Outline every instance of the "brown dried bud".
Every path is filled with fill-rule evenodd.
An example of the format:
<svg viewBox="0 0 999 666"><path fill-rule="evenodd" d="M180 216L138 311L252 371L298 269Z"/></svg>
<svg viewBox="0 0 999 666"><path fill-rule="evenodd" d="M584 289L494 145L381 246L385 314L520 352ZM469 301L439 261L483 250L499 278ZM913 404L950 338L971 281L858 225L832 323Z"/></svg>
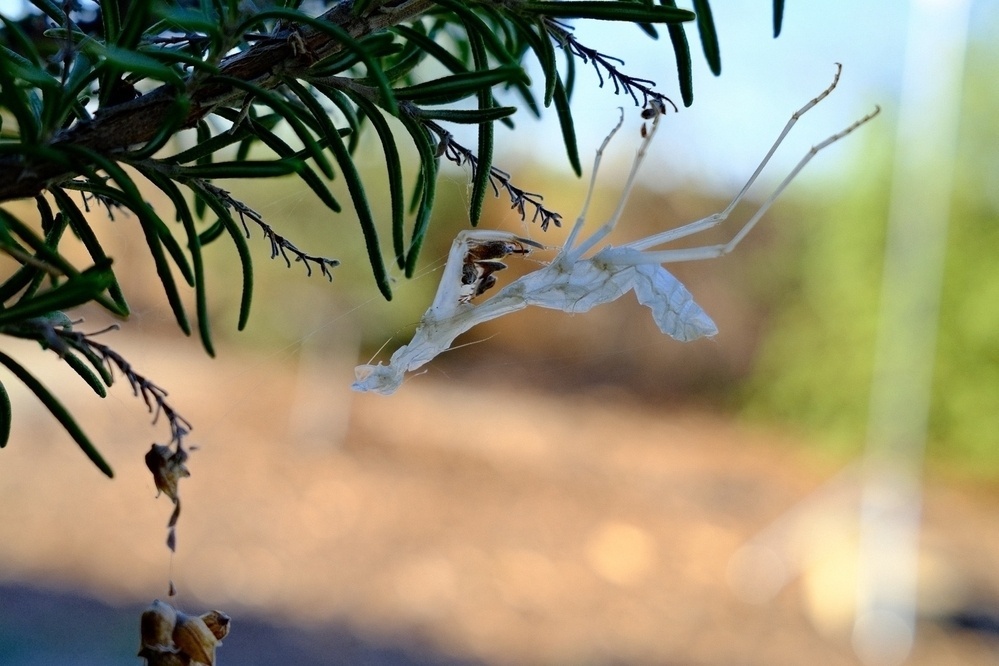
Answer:
<svg viewBox="0 0 999 666"><path fill-rule="evenodd" d="M173 642L182 652L190 656L193 661L210 666L214 666L215 652L218 640L201 617L187 615L183 613L177 613L177 620L173 633Z"/></svg>
<svg viewBox="0 0 999 666"><path fill-rule="evenodd" d="M223 612L216 610L212 610L200 616L214 636L220 642L228 635L230 628L231 618Z"/></svg>

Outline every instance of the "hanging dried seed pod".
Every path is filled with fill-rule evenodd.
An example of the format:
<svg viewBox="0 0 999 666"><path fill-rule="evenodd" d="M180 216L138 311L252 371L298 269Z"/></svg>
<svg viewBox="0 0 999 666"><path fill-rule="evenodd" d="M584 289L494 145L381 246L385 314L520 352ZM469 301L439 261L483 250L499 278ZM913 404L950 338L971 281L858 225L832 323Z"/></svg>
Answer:
<svg viewBox="0 0 999 666"><path fill-rule="evenodd" d="M142 614L140 620L141 646L138 656L143 657L147 666L214 666L216 649L229 632L231 620L227 614L216 610L207 612L199 617L185 614L176 610L169 604L156 599Z"/></svg>
<svg viewBox="0 0 999 666"><path fill-rule="evenodd" d="M209 666L214 666L215 652L218 640L201 617L187 615L183 613L178 613L172 637L175 645L184 653L190 656L192 660Z"/></svg>

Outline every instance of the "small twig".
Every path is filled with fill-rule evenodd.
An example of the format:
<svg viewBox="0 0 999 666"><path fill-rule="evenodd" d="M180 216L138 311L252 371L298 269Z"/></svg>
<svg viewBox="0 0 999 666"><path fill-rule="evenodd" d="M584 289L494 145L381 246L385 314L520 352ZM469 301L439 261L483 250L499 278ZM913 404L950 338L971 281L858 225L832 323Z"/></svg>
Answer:
<svg viewBox="0 0 999 666"><path fill-rule="evenodd" d="M307 271L307 275L311 276L314 264L323 276L332 282L333 276L330 269L340 265L340 260L309 254L296 247L290 240L279 234L268 224L264 221L261 215L240 201L234 198L228 191L206 182L200 180L199 185L223 202L225 206L238 214L247 238L251 236L247 222L247 218L261 228L266 239L270 242L272 259L279 255L284 258L288 267L292 266L292 260L289 254L294 255L294 261L303 263Z"/></svg>
<svg viewBox="0 0 999 666"><path fill-rule="evenodd" d="M120 354L108 346L96 341L91 337L113 330L117 330L117 324L93 333L86 333L59 328L53 329L56 335L74 347L82 351L86 348L99 355L109 370L117 367L131 385L134 395L141 396L149 411L153 416L153 424L157 422L161 414L167 418L171 431L171 441L176 443L180 451L183 439L193 427L191 423L177 412L167 401L168 392L134 370L130 363Z"/></svg>
<svg viewBox="0 0 999 666"><path fill-rule="evenodd" d="M88 178L83 180L75 179L65 182L60 185L63 189L74 190L80 192L83 206L87 213L91 212L91 201L94 201L104 207L110 220L115 222L114 209L122 210L127 216L131 210L119 201L99 192L92 191L91 183L105 187L109 178L99 178L95 179Z"/></svg>
<svg viewBox="0 0 999 666"><path fill-rule="evenodd" d="M533 207L534 211L530 221L536 222L540 219L541 230L546 231L551 223L560 228L562 215L545 207L542 202L544 197L540 194L529 192L518 187L512 183L510 174L496 167L490 166L489 181L495 195L499 197L501 188L510 196L511 208L517 211L523 221L528 218L527 206ZM473 181L479 167L479 159L473 152L455 141L453 135L435 122L420 118L420 121L439 138L438 153L459 166L467 164L471 167Z"/></svg>
<svg viewBox="0 0 999 666"><path fill-rule="evenodd" d="M613 83L615 94L626 93L630 95L637 106L647 107L652 99L661 109L668 103L677 112L677 107L669 98L655 90L655 81L628 75L619 70L617 65L625 65L624 60L601 53L582 44L573 35L571 27L552 19L544 19L544 25L550 36L565 50L572 55L579 58L585 63L589 62L593 67L598 77L600 87L603 87L605 76ZM643 96L640 102L636 91Z"/></svg>
<svg viewBox="0 0 999 666"><path fill-rule="evenodd" d="M114 209L118 209L124 211L126 215L130 212L128 208L123 205L118 201L99 193L90 192L80 189L81 197L84 208L87 213L91 212L90 201L93 200L105 208L108 217L112 222L116 221L114 214Z"/></svg>
<svg viewBox="0 0 999 666"><path fill-rule="evenodd" d="M177 450L181 452L183 439L193 428L192 424L167 402L167 391L136 371L123 356L110 347L95 340L93 337L119 328L115 324L98 331L87 333L73 330L67 317L59 313L59 317L49 316L35 317L5 328L1 333L27 339L34 339L63 357L74 350L83 355L96 370L102 363L111 377L105 383L110 386L113 382L113 375L115 367L127 379L135 396L141 396L153 418L152 423L156 423L162 414L168 420L171 433L171 442L177 443Z"/></svg>

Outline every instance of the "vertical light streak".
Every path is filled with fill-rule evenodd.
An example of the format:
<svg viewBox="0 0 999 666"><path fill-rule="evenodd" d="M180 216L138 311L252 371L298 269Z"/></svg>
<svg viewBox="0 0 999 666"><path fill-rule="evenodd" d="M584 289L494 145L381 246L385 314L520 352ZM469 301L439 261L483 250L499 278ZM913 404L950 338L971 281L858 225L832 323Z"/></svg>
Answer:
<svg viewBox="0 0 999 666"><path fill-rule="evenodd" d="M909 655L915 635L916 605L916 576L921 508L921 483L950 205L957 145L961 91L971 0L912 0L910 13L899 111L874 378L872 383L860 518L857 607L853 635L854 648L864 663L882 665L899 664Z"/></svg>

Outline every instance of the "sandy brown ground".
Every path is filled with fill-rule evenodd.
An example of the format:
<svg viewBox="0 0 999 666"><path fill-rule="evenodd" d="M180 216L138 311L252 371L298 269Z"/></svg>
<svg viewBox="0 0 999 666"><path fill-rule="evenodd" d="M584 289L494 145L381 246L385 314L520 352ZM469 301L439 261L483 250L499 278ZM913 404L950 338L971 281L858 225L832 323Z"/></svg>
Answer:
<svg viewBox="0 0 999 666"><path fill-rule="evenodd" d="M182 608L222 607L236 616L252 612L299 625L345 624L362 636L399 638L430 646L440 654L501 664L663 663L682 664L856 664L848 635L853 510L850 479L824 486L838 467L806 454L791 436L692 411L671 413L634 406L611 394L556 396L507 386L477 387L428 376L410 382L393 398L351 395L346 389L350 365L314 365L289 373L286 359L223 358L208 364L191 344L142 363L195 424L192 477L183 483L178 553L171 562L163 542L170 504L156 493L141 458L157 433L123 385L105 402L72 389L74 380L59 391L69 404L88 411L85 425L118 473L114 482L101 477L30 395L15 391L15 436L0 456L0 578L52 586L74 586L106 599L133 601L163 596L172 574ZM936 482L927 486L923 562L924 598L913 664L986 664L999 662L999 644L980 634L951 628L939 619L960 608L977 608L999 600L999 495ZM768 545L802 569L768 601L748 602L780 571L735 557L747 543ZM42 373L52 387L64 382L63 371L45 366ZM803 499L818 508L800 514Z"/></svg>

